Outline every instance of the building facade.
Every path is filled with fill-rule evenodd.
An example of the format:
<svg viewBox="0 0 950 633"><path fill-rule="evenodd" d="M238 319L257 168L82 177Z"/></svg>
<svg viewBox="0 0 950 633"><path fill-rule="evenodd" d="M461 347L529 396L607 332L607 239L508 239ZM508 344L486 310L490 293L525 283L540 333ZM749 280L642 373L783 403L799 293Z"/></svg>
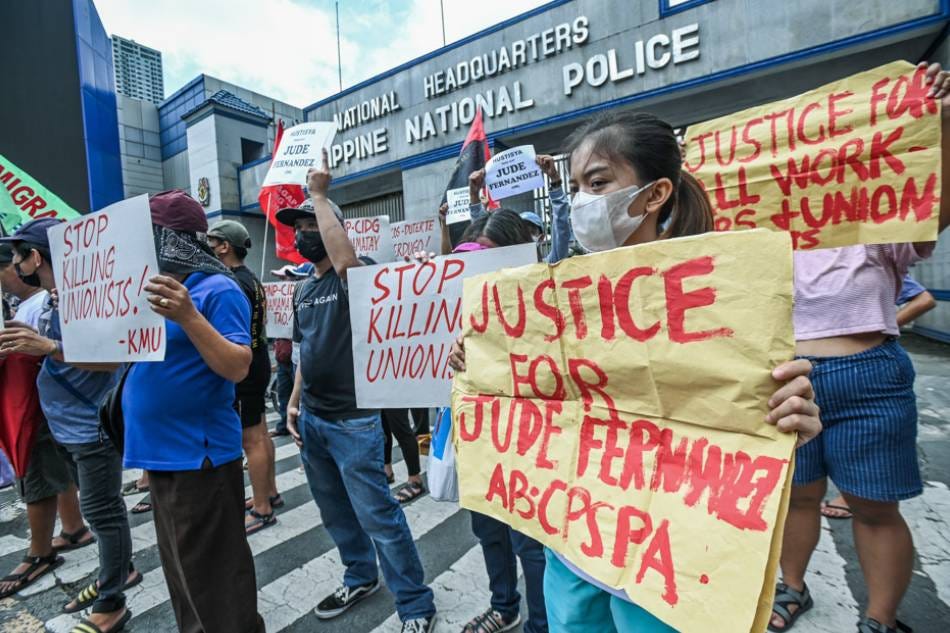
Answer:
<svg viewBox="0 0 950 633"><path fill-rule="evenodd" d="M160 104L164 98L164 86L161 53L157 50L113 34L112 41L113 60L115 77L115 87L117 94L148 101L156 105Z"/></svg>

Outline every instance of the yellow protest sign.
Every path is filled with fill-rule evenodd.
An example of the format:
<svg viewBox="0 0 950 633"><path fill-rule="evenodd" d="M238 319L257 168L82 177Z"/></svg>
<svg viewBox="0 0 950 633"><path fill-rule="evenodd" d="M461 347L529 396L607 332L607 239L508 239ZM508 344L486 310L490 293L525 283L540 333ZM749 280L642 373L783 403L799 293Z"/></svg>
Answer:
<svg viewBox="0 0 950 633"><path fill-rule="evenodd" d="M632 600L680 631L764 631L772 594L795 439L766 423L767 400L777 387L770 370L793 356L791 239L787 233L756 230L670 240L566 260L555 267L533 265L465 279L463 306L467 371L455 376L452 401L461 505L503 521L547 545L599 582L625 590Z"/></svg>
<svg viewBox="0 0 950 633"><path fill-rule="evenodd" d="M804 94L689 127L685 168L696 176L710 195L716 215L715 228L720 231L755 228L790 231L795 249L825 248L860 244L930 241L937 240L941 177L941 119L938 101L927 97L925 70L904 62L896 62L837 81Z"/></svg>

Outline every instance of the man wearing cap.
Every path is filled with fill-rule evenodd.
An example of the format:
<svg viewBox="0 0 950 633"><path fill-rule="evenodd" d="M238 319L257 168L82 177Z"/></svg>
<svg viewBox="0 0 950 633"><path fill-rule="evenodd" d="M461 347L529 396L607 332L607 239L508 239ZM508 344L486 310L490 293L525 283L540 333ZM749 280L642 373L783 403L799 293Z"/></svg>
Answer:
<svg viewBox="0 0 950 633"><path fill-rule="evenodd" d="M81 508L99 542L99 577L64 608L68 612L76 612L92 606L92 614L73 631L99 630L103 632L121 629L132 615L126 607L124 591L127 581L134 584L141 580L141 574L130 569L132 546L126 507L121 495L122 475L122 458L108 437L99 434L98 404L115 383L115 365L73 365L64 361L59 310L50 300L44 304L37 331L24 327L13 327L0 334L0 353L21 353L44 358L37 380L42 408L53 436L60 448L73 477L81 491L80 502ZM16 252L14 261L18 274L24 282L51 291L56 290L47 231L60 222L52 218L34 220L22 226L11 237L1 240L11 242Z"/></svg>
<svg viewBox="0 0 950 633"><path fill-rule="evenodd" d="M246 455L253 496L246 504L249 515L246 521L246 530L249 535L276 524L274 509L284 503L276 488L274 444L267 432L265 410L266 394L271 375L266 330L266 296L262 284L244 262L251 244L249 233L243 225L231 220L223 220L211 227L208 232L208 244L221 262L229 268L251 304L251 342L252 360L247 378L236 385L236 407L241 419L243 448Z"/></svg>
<svg viewBox="0 0 950 633"><path fill-rule="evenodd" d="M361 410L356 403L347 280L347 270L362 265L345 231L340 210L327 197L331 179L325 149L321 169L308 172L308 188L312 198L297 208L280 209L276 217L281 223L295 228L297 252L315 264L315 275L298 285L294 298L294 340L300 344L300 359L288 410L288 428L301 449L309 487L346 568L342 586L318 604L315 615L323 619L334 618L380 589L378 555L387 586L394 595L403 633L428 633L434 628L435 610L432 591L424 584L424 573L405 515L391 494L383 468L384 441L379 410Z"/></svg>
<svg viewBox="0 0 950 633"><path fill-rule="evenodd" d="M145 287L152 310L166 319L166 353L164 361L133 364L120 395L125 424L125 466L148 470L159 554L177 624L180 631L211 633L260 633L266 629L258 613L254 563L245 533L241 421L234 407L235 385L246 378L252 360L250 303L229 269L218 260L206 242L207 218L200 204L180 189L153 194L149 202L160 275L151 278Z"/></svg>

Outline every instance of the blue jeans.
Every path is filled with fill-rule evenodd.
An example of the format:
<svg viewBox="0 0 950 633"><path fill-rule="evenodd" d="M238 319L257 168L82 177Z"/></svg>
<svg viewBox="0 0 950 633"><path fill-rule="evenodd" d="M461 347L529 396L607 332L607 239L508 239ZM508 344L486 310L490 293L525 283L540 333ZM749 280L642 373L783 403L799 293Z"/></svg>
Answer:
<svg viewBox="0 0 950 633"><path fill-rule="evenodd" d="M377 554L387 586L395 597L397 611L401 620L429 617L435 613L432 591L424 583L424 572L409 527L399 503L391 495L383 466L384 439L379 415L330 422L302 409L297 424L304 445L301 452L311 493L319 508L326 528L337 547L345 568L344 583L351 588L376 581L378 577Z"/></svg>
<svg viewBox="0 0 950 633"><path fill-rule="evenodd" d="M492 608L509 619L519 614L521 597L517 589L517 557L521 559L525 577L528 611L528 618L524 628L524 633L547 633L548 627L543 585L545 565L544 547L539 543L493 518L476 512L471 512L472 531L478 538L482 547L489 579Z"/></svg>
<svg viewBox="0 0 950 633"><path fill-rule="evenodd" d="M277 393L279 420L276 426L276 431L282 433L287 430L286 412L289 400L293 389L296 369L292 362L277 364Z"/></svg>
<svg viewBox="0 0 950 633"><path fill-rule="evenodd" d="M544 585L547 595L557 597L547 602L550 630L555 633L676 633L676 629L669 626L637 605L614 595L582 579L561 562L551 550L546 549L547 565L545 570Z"/></svg>

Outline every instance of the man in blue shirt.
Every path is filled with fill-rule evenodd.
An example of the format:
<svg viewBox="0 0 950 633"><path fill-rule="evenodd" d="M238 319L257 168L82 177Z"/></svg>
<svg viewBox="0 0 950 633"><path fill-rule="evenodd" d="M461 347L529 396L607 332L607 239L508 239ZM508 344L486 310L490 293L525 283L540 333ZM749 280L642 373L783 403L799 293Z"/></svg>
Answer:
<svg viewBox="0 0 950 633"><path fill-rule="evenodd" d="M78 597L65 606L66 612L76 612L91 606L92 612L87 621L104 632L121 629L132 615L125 605L124 589L129 579L134 583L141 580L141 573L130 571L132 544L126 509L121 493L122 477L121 457L109 439L99 434L98 406L115 382L115 365L71 365L63 359L59 309L48 299L40 317L38 331L18 327L4 344L14 344L12 350L45 358L37 380L41 404L54 439L63 448L67 462L81 491L80 499L81 509L99 542L99 573L97 581L81 591ZM47 230L59 222L53 219L39 219L24 225L9 239L18 253L13 260L23 280L51 292L55 290Z"/></svg>
<svg viewBox="0 0 950 633"><path fill-rule="evenodd" d="M343 585L319 603L315 614L322 619L336 617L380 588L378 554L388 588L394 595L403 633L430 633L434 627L435 611L432 591L424 583L424 572L403 511L390 493L383 467L384 440L379 410L360 410L355 399L353 354L346 280L348 269L362 265L347 237L338 208L327 197L330 179L327 154L324 150L322 168L308 173L308 187L312 199L305 207L281 209L276 216L281 223L296 228L296 250L315 264L316 274L296 287L294 299L295 342L300 343L300 360L287 414L288 429L302 449L304 466L313 497L346 566Z"/></svg>

